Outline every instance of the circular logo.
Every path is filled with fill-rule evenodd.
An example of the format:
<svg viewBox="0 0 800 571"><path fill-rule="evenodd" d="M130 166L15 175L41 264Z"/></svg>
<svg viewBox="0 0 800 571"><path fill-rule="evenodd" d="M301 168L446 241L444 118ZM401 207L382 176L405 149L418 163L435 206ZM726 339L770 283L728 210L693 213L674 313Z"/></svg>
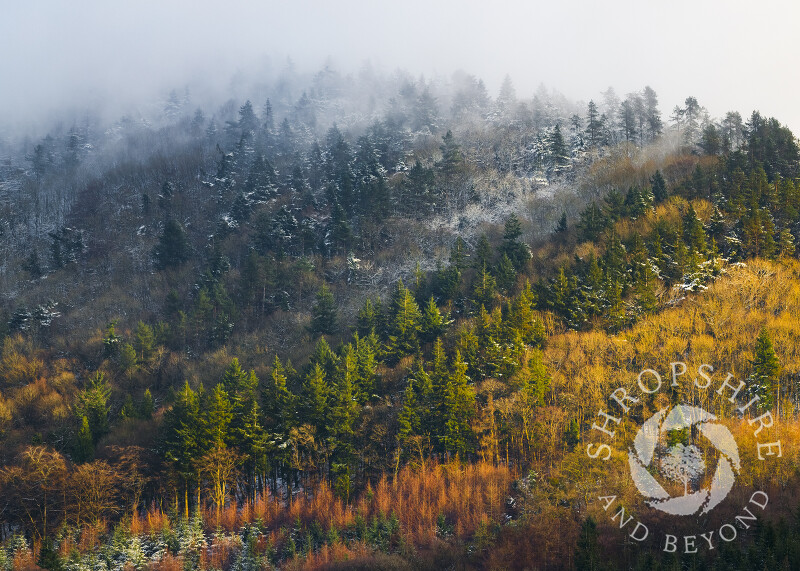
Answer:
<svg viewBox="0 0 800 571"><path fill-rule="evenodd" d="M628 458L632 477L637 488L648 500L648 505L663 512L674 515L688 515L708 513L725 498L734 485L735 475L741 469L737 445L730 431L723 425L716 422L717 418L701 408L685 405L679 405L669 410L665 408L656 413L641 426L634 440L634 448L629 450ZM689 484L700 481L707 470L706 461L702 452L697 446L688 443L687 435L696 431L707 439L718 454L716 470L710 482L696 490ZM678 493L671 495L659 482L653 474L683 485L683 494Z"/></svg>

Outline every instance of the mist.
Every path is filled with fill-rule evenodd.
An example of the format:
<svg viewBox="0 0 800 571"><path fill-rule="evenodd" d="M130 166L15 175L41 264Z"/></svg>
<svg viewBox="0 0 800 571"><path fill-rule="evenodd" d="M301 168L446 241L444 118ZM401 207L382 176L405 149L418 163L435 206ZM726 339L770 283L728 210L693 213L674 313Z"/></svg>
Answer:
<svg viewBox="0 0 800 571"><path fill-rule="evenodd" d="M344 74L358 74L365 65L388 74L399 67L412 76L447 77L461 69L482 79L493 97L507 73L512 78L519 98L529 98L542 83L576 101L600 100L600 93L612 85L621 97L648 84L658 93L664 118L690 94L716 118L734 109L746 117L755 109L800 130L800 112L792 99L800 81L794 70L796 51L791 44L800 9L795 3L770 1L760 3L757 12L751 3L712 1L699 5L683 0L666 5L618 0L611 2L499 2L489 5L481 1L378 3L363 1L227 2L192 1L117 3L90 0L68 3L52 1L6 4L0 27L0 78L0 126L38 136L55 122L72 120L90 111L110 121L124 114L145 114L149 105L158 106L171 90L189 89L196 107L248 95L256 86L275 81L289 65L298 73L313 73L329 64Z"/></svg>

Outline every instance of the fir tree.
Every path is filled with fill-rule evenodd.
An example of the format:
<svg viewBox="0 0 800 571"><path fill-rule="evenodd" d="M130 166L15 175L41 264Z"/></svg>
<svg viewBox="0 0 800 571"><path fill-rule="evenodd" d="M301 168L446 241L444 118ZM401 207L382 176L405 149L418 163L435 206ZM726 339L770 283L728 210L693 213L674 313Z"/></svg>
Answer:
<svg viewBox="0 0 800 571"><path fill-rule="evenodd" d="M657 170L650 179L653 197L656 204L663 202L667 198L668 194L667 193L666 182L659 170Z"/></svg>
<svg viewBox="0 0 800 571"><path fill-rule="evenodd" d="M770 335L766 328L762 328L756 341L752 363L753 368L750 384L753 391L760 399L758 405L761 410L771 410L778 401L780 390L780 366Z"/></svg>
<svg viewBox="0 0 800 571"><path fill-rule="evenodd" d="M442 443L445 450L459 458L465 458L474 448L474 436L471 425L475 407L475 394L473 389L468 385L467 366L462 359L460 353L457 351L453 360L452 373L448 376L444 393L444 433L442 437Z"/></svg>
<svg viewBox="0 0 800 571"><path fill-rule="evenodd" d="M327 424L329 393L329 388L324 370L317 362L305 377L302 384L300 408L301 416L303 422L314 426L319 434L323 434L327 433Z"/></svg>
<svg viewBox="0 0 800 571"><path fill-rule="evenodd" d="M337 314L335 301L332 293L328 287L324 282L322 287L317 294L312 310L312 314L310 330L313 336L317 336L325 334L331 335L336 332Z"/></svg>
<svg viewBox="0 0 800 571"><path fill-rule="evenodd" d="M389 350L396 360L406 355L413 355L419 350L419 335L421 327L421 313L411 293L404 285L402 280L398 280L391 302L391 312L389 326Z"/></svg>
<svg viewBox="0 0 800 571"><path fill-rule="evenodd" d="M159 242L153 250L153 256L156 268L161 270L182 265L190 258L190 247L183 227L175 220L170 218L165 224L164 230L159 238Z"/></svg>

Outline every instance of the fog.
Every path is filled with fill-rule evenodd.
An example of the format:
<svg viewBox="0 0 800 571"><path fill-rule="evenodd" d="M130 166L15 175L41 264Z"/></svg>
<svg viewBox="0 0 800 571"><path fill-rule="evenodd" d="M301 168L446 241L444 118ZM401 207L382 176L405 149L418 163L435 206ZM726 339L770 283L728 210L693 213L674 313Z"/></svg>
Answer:
<svg viewBox="0 0 800 571"><path fill-rule="evenodd" d="M528 98L542 83L575 100L599 99L601 91L612 85L620 96L649 85L658 93L663 117L667 120L673 107L691 94L716 118L733 109L747 117L754 108L800 132L800 113L793 94L800 88L794 26L800 19L800 5L794 2L694 1L653 2L573 0L567 2L462 0L377 2L367 0L230 2L191 0L116 2L93 0L67 2L42 0L38 2L4 2L0 31L0 125L37 132L57 118L92 110L110 117L150 104L173 89L191 88L194 101L248 95L237 91L236 78L268 82L286 66L289 58L297 70L313 72L327 63L346 73L356 73L368 62L373 68L388 71L400 67L414 76L447 77L460 68L483 79L494 97L505 74L511 75L518 96Z"/></svg>

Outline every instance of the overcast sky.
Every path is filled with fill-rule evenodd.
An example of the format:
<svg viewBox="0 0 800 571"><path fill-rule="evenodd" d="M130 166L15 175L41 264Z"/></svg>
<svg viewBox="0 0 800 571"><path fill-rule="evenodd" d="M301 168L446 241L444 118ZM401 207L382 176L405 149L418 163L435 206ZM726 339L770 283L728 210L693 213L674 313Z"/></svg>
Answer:
<svg viewBox="0 0 800 571"><path fill-rule="evenodd" d="M689 0L652 1L536 0L407 0L387 2L379 0L289 0L283 1L131 0L124 2L108 0L0 0L0 122L39 115L72 103L87 93L110 100L128 101L150 96L155 90L179 86L196 73L224 85L238 65L248 70L268 56L274 61L289 54L300 69L318 69L329 56L341 71L357 71L366 59L385 70L400 66L413 74L449 74L459 68L483 78L494 97L505 74L511 75L519 97L530 97L541 83L573 99L588 101L612 85L620 96L648 85L658 92L663 117L691 94L717 118L734 109L746 118L754 108L800 132L800 88L798 26L800 22L800 3L795 1Z"/></svg>

